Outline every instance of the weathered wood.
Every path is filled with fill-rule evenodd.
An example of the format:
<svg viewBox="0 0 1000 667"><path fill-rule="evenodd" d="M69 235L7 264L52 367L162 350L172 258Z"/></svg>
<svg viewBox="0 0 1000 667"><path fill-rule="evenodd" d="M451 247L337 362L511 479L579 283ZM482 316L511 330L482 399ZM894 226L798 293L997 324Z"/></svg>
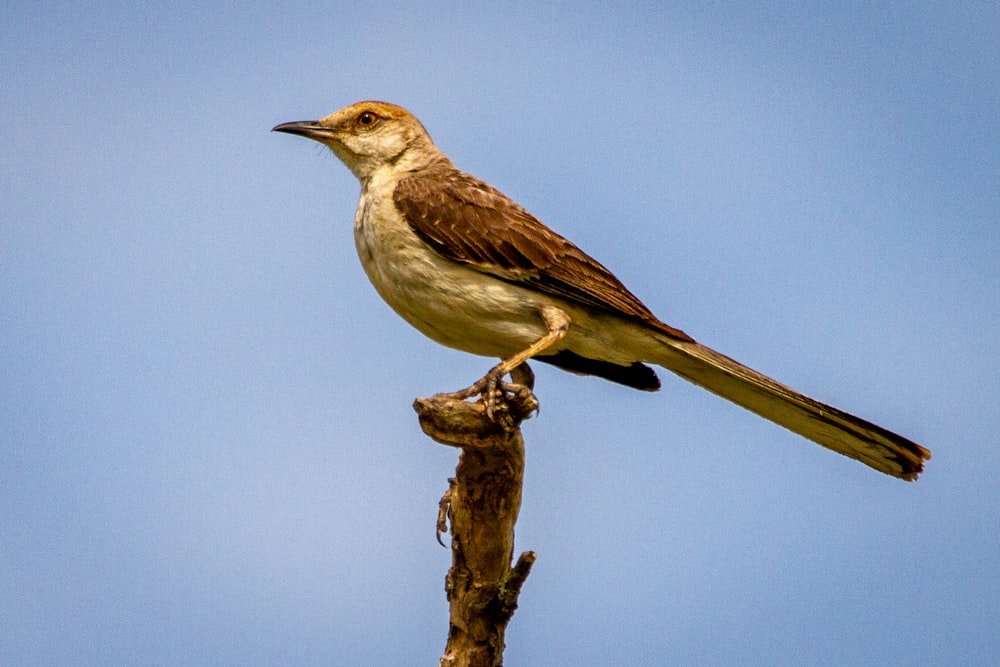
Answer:
<svg viewBox="0 0 1000 667"><path fill-rule="evenodd" d="M524 467L524 444L519 427L520 422L537 409L538 405L531 391L523 387L496 406L506 414L488 417L483 402L471 403L447 394L416 400L414 406L424 432L439 443L461 448L456 474L442 500L438 524L439 536L450 523L452 563L444 584L450 608L450 625L446 650L439 664L443 667L496 667L502 665L505 629L517 607L519 593L535 559L535 552L524 552L513 567L514 529L520 507Z"/></svg>

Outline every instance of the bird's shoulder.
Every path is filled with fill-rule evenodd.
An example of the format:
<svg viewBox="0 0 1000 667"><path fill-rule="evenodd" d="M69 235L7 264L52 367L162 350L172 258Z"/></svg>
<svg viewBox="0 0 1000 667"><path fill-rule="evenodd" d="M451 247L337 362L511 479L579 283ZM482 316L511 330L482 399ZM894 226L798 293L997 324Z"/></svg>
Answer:
<svg viewBox="0 0 1000 667"><path fill-rule="evenodd" d="M534 273L552 264L571 244L539 221L526 210L493 186L452 166L416 172L399 180L394 189L393 198L397 207L414 231L440 253L452 260L479 265L484 270L496 269L516 273Z"/></svg>

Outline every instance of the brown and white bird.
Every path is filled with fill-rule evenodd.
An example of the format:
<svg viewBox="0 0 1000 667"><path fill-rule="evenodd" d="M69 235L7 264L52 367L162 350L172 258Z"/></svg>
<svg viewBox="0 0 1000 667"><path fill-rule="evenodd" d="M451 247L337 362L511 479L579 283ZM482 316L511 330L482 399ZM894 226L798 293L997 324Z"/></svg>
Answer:
<svg viewBox="0 0 1000 667"><path fill-rule="evenodd" d="M405 320L436 342L456 349L503 360L465 394L491 389L509 372L527 378L524 364L530 357L579 374L594 375L641 390L654 391L661 385L649 363L658 365L800 435L887 474L907 480L916 480L930 451L886 429L801 394L695 341L691 336L660 321L610 271L489 184L459 170L435 144L419 120L401 106L371 100L349 106L322 119L280 124L273 130L304 136L328 146L362 183L354 228L355 242L364 270L382 298Z"/></svg>

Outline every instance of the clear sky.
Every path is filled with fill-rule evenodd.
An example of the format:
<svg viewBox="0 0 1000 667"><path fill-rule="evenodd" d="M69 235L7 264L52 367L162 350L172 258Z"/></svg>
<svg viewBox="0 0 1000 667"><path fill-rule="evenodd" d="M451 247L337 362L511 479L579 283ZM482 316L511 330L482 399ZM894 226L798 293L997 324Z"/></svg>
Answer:
<svg viewBox="0 0 1000 667"><path fill-rule="evenodd" d="M907 435L934 451L923 478L908 485L822 449L663 372L664 390L652 395L536 365L541 413L524 426L529 456L517 547L539 552L508 634L508 665L769 665L996 664L1000 657L1000 7L995 3L697 3L664 10L658 4L361 3L237 7L231 4L6 3L0 13L0 663L6 665L435 664L444 646L447 614L443 586L450 555L433 540L437 504L457 454L422 437L410 405L414 397L468 386L494 362L437 347L397 318L367 285L350 233L359 185L335 158L315 143L268 131L279 122L318 118L357 100L379 98L409 107L459 166L493 183L610 267L666 322L792 386Z"/></svg>

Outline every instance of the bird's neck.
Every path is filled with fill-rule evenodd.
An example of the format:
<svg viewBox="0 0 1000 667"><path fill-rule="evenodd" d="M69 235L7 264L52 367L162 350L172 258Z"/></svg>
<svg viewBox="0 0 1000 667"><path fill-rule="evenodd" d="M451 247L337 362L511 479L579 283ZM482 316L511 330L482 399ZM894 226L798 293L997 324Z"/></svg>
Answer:
<svg viewBox="0 0 1000 667"><path fill-rule="evenodd" d="M432 144L428 143L424 145L415 145L408 148L391 160L377 163L371 162L356 163L351 168L366 189L376 184L391 181L397 181L415 172L443 169L454 169L454 165L449 158Z"/></svg>
<svg viewBox="0 0 1000 667"><path fill-rule="evenodd" d="M443 167L454 167L449 158L429 140L424 141L418 140L412 144L392 161L393 167L397 172L412 172Z"/></svg>

